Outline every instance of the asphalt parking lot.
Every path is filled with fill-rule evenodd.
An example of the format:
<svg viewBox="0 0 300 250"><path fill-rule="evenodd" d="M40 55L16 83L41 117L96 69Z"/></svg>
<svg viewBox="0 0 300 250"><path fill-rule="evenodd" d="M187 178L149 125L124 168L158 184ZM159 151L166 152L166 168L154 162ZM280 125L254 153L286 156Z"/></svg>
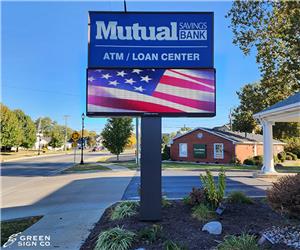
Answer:
<svg viewBox="0 0 300 250"><path fill-rule="evenodd" d="M168 198L175 199L182 198L190 193L193 187L201 187L201 182L199 177L200 173L204 173L204 171L194 170L164 170L162 173L162 194ZM242 191L249 196L256 197L265 196L265 190L272 186L271 180L254 178L252 177L253 171L226 171L226 195L233 191ZM134 178L133 177L124 194L122 200L139 200L138 190L140 183L139 170ZM217 176L218 172L213 172L215 180L217 182Z"/></svg>

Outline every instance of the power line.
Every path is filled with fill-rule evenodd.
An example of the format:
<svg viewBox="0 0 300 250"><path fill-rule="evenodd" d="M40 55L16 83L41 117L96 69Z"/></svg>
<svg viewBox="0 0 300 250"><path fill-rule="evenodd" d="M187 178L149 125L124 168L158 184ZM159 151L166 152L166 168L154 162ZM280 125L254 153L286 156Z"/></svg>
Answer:
<svg viewBox="0 0 300 250"><path fill-rule="evenodd" d="M79 94L69 93L66 92L52 91L40 89L30 88L26 88L18 86L12 85L8 85L4 84L1 86L8 88L19 89L28 91L32 91L48 93L55 94L67 95L74 96L80 96Z"/></svg>

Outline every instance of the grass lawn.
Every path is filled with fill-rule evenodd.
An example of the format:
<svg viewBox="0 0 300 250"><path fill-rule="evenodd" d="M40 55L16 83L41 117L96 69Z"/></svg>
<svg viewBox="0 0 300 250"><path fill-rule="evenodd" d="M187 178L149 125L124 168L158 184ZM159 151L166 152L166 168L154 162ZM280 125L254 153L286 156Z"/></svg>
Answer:
<svg viewBox="0 0 300 250"><path fill-rule="evenodd" d="M162 168L165 169L179 168L184 169L197 169L202 170L200 169L206 170L204 169L214 170L218 170L222 168L223 168L226 170L256 170L260 169L259 167L255 166L248 166L228 165L224 165L220 164L216 165L210 164L202 164L188 163L170 162L166 162L162 164Z"/></svg>
<svg viewBox="0 0 300 250"><path fill-rule="evenodd" d="M243 166L225 165L219 164L221 165L199 164L192 163L170 162L165 162L163 163L162 164L162 169L196 169L203 170L207 169L212 170L220 170L222 167L226 170L259 170L262 168L258 166ZM277 172L286 173L284 172L300 173L300 167L299 162L295 162L294 164L288 163L290 164L285 165L282 167L276 167ZM137 164L133 161L124 161L122 162L114 162L115 165L118 165L126 167L130 169L137 169Z"/></svg>
<svg viewBox="0 0 300 250"><path fill-rule="evenodd" d="M73 172L91 171L92 170L112 170L109 168L96 163L87 163L82 165L81 164L77 164L72 167L67 169L63 171L64 173Z"/></svg>
<svg viewBox="0 0 300 250"><path fill-rule="evenodd" d="M1 152L0 157L2 159L0 160L5 162L7 160L16 159L24 157L38 156L38 150L19 150L19 152ZM50 155L66 153L67 154L72 152L70 151L54 151L49 150L45 151L41 150L40 153L41 157L43 155Z"/></svg>
<svg viewBox="0 0 300 250"><path fill-rule="evenodd" d="M137 165L135 161L125 161L121 162L117 162L113 163L113 164L126 167L129 169L133 170L137 169Z"/></svg>
<svg viewBox="0 0 300 250"><path fill-rule="evenodd" d="M222 168L222 167L227 170L231 170L235 169L242 170L255 170L260 169L259 167L255 166L251 166L245 167L246 166L241 166L221 165L223 164L217 165L200 164L190 163L170 162L166 162L162 163L162 168L165 169L175 168L188 169L203 169L218 170ZM136 165L135 161L127 161L125 162L115 162L115 165L118 165L126 167L130 169L136 169L137 167L137 163Z"/></svg>
<svg viewBox="0 0 300 250"><path fill-rule="evenodd" d="M32 217L21 219L9 221L1 222L1 246L5 243L6 243L10 235L22 232L29 227L35 223L43 217L41 216L34 216L36 217Z"/></svg>
<svg viewBox="0 0 300 250"><path fill-rule="evenodd" d="M284 173L300 173L300 166L284 166L282 167L277 167L275 168L277 172Z"/></svg>

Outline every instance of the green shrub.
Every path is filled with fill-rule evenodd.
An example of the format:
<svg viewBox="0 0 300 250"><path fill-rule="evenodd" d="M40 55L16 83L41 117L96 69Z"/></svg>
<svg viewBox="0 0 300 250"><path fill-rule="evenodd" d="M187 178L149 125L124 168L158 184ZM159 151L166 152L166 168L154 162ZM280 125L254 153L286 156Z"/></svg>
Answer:
<svg viewBox="0 0 300 250"><path fill-rule="evenodd" d="M300 158L300 138L296 137L291 137L293 138L284 139L284 141L286 144L284 147L285 151L288 152L292 152L292 153L297 155L298 158Z"/></svg>
<svg viewBox="0 0 300 250"><path fill-rule="evenodd" d="M273 159L275 164L281 163L280 162L280 160L279 160L277 155L273 155Z"/></svg>
<svg viewBox="0 0 300 250"><path fill-rule="evenodd" d="M183 198L182 200L185 205L190 205L191 201L190 200L190 196L189 195L184 197Z"/></svg>
<svg viewBox="0 0 300 250"><path fill-rule="evenodd" d="M271 189L267 190L267 197L269 204L274 210L279 212L282 214L287 215L291 217L295 217L300 219L300 174L292 176L285 176L281 177L278 181L274 183Z"/></svg>
<svg viewBox="0 0 300 250"><path fill-rule="evenodd" d="M245 195L246 194L240 191L233 191L235 192L231 192L228 197L228 201L229 203L242 204L242 203L245 204L253 204L253 200L249 197Z"/></svg>
<svg viewBox="0 0 300 250"><path fill-rule="evenodd" d="M242 234L241 236L235 236L231 235L225 236L224 241L217 246L217 249L220 250L259 250L259 247L256 240L255 236L246 234Z"/></svg>
<svg viewBox="0 0 300 250"><path fill-rule="evenodd" d="M164 242L164 250L187 250L187 248L177 243L172 241L173 240L168 240Z"/></svg>
<svg viewBox="0 0 300 250"><path fill-rule="evenodd" d="M135 233L132 232L124 229L117 226L117 227L110 229L99 234L94 250L125 250L130 249L131 246L134 241Z"/></svg>
<svg viewBox="0 0 300 250"><path fill-rule="evenodd" d="M254 156L253 158L254 164L258 166L262 166L263 164L263 156L259 155L258 156Z"/></svg>
<svg viewBox="0 0 300 250"><path fill-rule="evenodd" d="M136 214L137 212L138 203L137 202L125 201L117 205L113 210L111 214L111 220L117 220L122 219L128 217L130 217Z"/></svg>
<svg viewBox="0 0 300 250"><path fill-rule="evenodd" d="M203 184L206 199L210 205L214 208L216 208L223 199L224 197L226 185L226 177L224 169L222 168L219 173L218 176L218 185L215 184L213 176L209 170L206 170L206 175L200 175L200 178Z"/></svg>
<svg viewBox="0 0 300 250"><path fill-rule="evenodd" d="M255 165L255 163L253 159L251 158L246 159L244 160L243 164L248 165Z"/></svg>
<svg viewBox="0 0 300 250"><path fill-rule="evenodd" d="M166 145L165 145L163 149L162 158L162 160L169 160L170 158L170 147Z"/></svg>
<svg viewBox="0 0 300 250"><path fill-rule="evenodd" d="M291 152L287 152L286 155L287 153L287 157L288 155L292 157L292 160L297 160L298 159L297 155Z"/></svg>
<svg viewBox="0 0 300 250"><path fill-rule="evenodd" d="M287 156L285 151L283 151L277 154L277 155L280 162L284 162L286 160L286 156Z"/></svg>
<svg viewBox="0 0 300 250"><path fill-rule="evenodd" d="M197 188L193 187L191 192L188 197L187 204L193 206L198 205L198 204L206 202L206 197L204 188Z"/></svg>
<svg viewBox="0 0 300 250"><path fill-rule="evenodd" d="M236 165L241 165L241 160L235 157L233 157L231 161L228 163Z"/></svg>
<svg viewBox="0 0 300 250"><path fill-rule="evenodd" d="M171 206L171 202L169 200L168 201L166 196L162 196L162 201L161 199L162 207L167 208L165 207L170 207Z"/></svg>
<svg viewBox="0 0 300 250"><path fill-rule="evenodd" d="M200 204L194 207L193 206L192 213L192 217L198 219L200 221L204 222L211 219L215 217L215 213L211 208L204 204Z"/></svg>
<svg viewBox="0 0 300 250"><path fill-rule="evenodd" d="M155 224L150 227L145 228L139 231L138 236L141 240L147 242L145 243L150 244L156 241L162 237L163 233L163 229L161 225L157 225Z"/></svg>

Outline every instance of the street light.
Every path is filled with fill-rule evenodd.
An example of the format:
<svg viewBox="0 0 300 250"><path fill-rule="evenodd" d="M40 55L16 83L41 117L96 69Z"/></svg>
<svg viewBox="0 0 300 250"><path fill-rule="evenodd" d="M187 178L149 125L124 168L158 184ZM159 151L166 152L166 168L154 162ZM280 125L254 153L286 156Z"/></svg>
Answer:
<svg viewBox="0 0 300 250"><path fill-rule="evenodd" d="M84 142L83 138L84 128L84 121L85 115L83 112L81 116L82 120L82 126L81 141L81 160L80 164L82 165L84 164L83 157L83 152Z"/></svg>

